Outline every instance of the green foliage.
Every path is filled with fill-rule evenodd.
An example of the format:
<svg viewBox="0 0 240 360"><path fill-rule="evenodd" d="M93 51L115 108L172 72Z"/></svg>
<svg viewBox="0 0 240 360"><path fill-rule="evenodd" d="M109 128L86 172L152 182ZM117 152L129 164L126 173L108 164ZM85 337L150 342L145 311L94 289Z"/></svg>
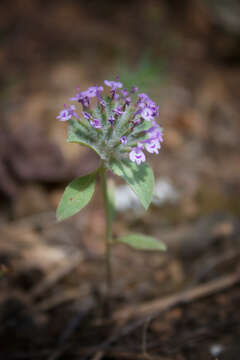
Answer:
<svg viewBox="0 0 240 360"><path fill-rule="evenodd" d="M150 166L146 163L142 163L139 165L128 160L118 160L114 159L110 164L110 169L117 175L123 178L128 184L135 193L143 206L147 210L151 202L154 185L154 177L153 172Z"/></svg>
<svg viewBox="0 0 240 360"><path fill-rule="evenodd" d="M117 239L117 242L121 242L126 244L136 249L141 250L155 251L158 250L162 251L166 251L167 247L164 243L150 236L148 236L140 234L130 234Z"/></svg>
<svg viewBox="0 0 240 360"><path fill-rule="evenodd" d="M94 192L95 186L95 180L96 172L91 174L87 175L74 180L67 186L60 202L57 211L57 220L60 221L66 219L71 216L75 214L88 204L91 199Z"/></svg>

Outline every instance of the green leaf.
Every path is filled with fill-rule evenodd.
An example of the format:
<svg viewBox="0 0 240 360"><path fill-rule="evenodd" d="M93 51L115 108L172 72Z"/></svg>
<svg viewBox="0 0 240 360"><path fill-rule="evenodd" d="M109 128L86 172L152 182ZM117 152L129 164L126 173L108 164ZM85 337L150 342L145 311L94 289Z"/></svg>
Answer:
<svg viewBox="0 0 240 360"><path fill-rule="evenodd" d="M75 214L88 204L91 199L94 192L95 184L95 179L96 173L93 173L76 179L69 184L66 188L57 209L57 220L60 221L65 219Z"/></svg>
<svg viewBox="0 0 240 360"><path fill-rule="evenodd" d="M154 185L154 177L153 172L150 166L146 163L142 163L139 165L129 160L118 160L114 159L110 164L110 169L117 175L123 178L128 184L135 193L145 209L147 210L151 202Z"/></svg>
<svg viewBox="0 0 240 360"><path fill-rule="evenodd" d="M164 243L150 236L148 236L140 234L130 234L117 239L117 242L121 242L126 244L136 249L143 250L155 251L158 250L162 251L166 251L167 247Z"/></svg>
<svg viewBox="0 0 240 360"><path fill-rule="evenodd" d="M97 143L96 139L98 135L94 128L89 128L91 127L87 125L89 124L85 124L73 119L72 118L69 122L69 126L68 133L67 142L74 143L76 143L87 146L91 148L101 156L101 155L98 148L96 147L96 143Z"/></svg>

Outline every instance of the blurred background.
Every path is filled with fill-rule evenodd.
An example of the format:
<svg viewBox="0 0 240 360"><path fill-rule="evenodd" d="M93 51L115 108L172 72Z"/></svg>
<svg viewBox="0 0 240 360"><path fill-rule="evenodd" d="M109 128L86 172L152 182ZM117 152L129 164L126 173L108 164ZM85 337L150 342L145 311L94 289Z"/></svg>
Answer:
<svg viewBox="0 0 240 360"><path fill-rule="evenodd" d="M240 256L240 152L239 90L240 82L240 4L238 0L124 0L120 1L74 0L1 0L0 5L0 97L1 105L0 140L0 352L4 359L73 359L92 358L97 355L96 359L144 359L147 352L161 359L226 359L239 354L240 316L237 311L240 298L240 292L235 280ZM120 315L116 315L117 322L106 321L104 290L103 236L104 232L103 208L100 193L96 193L91 204L79 214L62 223L56 223L55 211L66 184L75 177L88 173L97 167L99 160L92 150L66 143L67 125L56 120L57 114L79 86L83 90L95 83L102 84L104 79L113 79L117 74L125 86L137 85L142 92L147 92L160 106L159 122L164 129L164 143L159 155L149 159L154 169L156 180L153 204L146 214L125 185L115 178L117 211L114 229L116 237L132 230L155 236L168 244L168 252L164 254L139 253L118 245L113 252L114 281L113 298L113 312L130 307L140 308L146 303L174 295L208 284L229 279L231 286L223 287L209 298L186 305L177 304L173 309L167 309L148 323L141 324L126 337L121 336L103 347L99 346L115 331L118 335L131 317L122 324Z"/></svg>

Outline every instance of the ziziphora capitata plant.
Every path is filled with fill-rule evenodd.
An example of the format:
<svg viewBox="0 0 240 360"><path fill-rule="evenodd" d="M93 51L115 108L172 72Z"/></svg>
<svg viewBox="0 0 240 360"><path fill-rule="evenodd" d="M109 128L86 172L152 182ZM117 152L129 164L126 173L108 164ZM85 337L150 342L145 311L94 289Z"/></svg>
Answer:
<svg viewBox="0 0 240 360"><path fill-rule="evenodd" d="M103 195L106 221L106 234L105 238L106 250L107 280L110 288L111 281L110 251L112 243L119 242L125 243L137 249L150 250L165 250L165 245L152 237L139 234L126 235L114 240L112 238L112 223L114 211L114 198L113 191L107 183L106 171L109 170L124 179L135 193L146 210L151 202L154 183L154 176L151 168L146 162L146 152L152 154L158 154L163 140L162 127L155 121L159 114L159 107L150 98L147 94L138 92L138 88L134 86L130 89L124 88L122 84L117 77L115 81L104 80L106 87L96 85L89 87L86 91L82 91L78 88L75 96L69 99L76 104L65 105L57 117L60 121L69 121L69 128L67 142L76 143L89 147L95 151L101 159L101 166L92 173L74 180L66 188L57 210L57 220L63 220L75 214L89 202L94 192L96 176L100 175Z"/></svg>

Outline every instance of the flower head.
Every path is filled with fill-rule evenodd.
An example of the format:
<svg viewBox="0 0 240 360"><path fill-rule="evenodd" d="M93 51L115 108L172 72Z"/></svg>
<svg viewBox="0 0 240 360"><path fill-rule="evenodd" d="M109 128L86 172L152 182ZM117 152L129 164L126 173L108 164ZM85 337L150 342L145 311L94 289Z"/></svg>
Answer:
<svg viewBox="0 0 240 360"><path fill-rule="evenodd" d="M156 121L159 112L159 108L156 104L147 94L143 93L138 94L138 88L133 86L129 89L123 88L123 84L116 77L115 81L105 80L104 82L107 87L104 90L103 86L90 86L87 90L82 91L78 88L75 96L71 98L71 101L76 101L77 105L64 106L57 117L61 121L66 121L71 119L72 132L76 131L76 137L80 138L79 142L91 147L97 152L104 161L109 161L114 158L119 159L125 158L139 165L146 160L145 151L152 154L158 154L163 140L163 136L162 129ZM80 108L79 116L76 108L78 104Z"/></svg>

